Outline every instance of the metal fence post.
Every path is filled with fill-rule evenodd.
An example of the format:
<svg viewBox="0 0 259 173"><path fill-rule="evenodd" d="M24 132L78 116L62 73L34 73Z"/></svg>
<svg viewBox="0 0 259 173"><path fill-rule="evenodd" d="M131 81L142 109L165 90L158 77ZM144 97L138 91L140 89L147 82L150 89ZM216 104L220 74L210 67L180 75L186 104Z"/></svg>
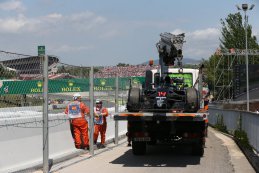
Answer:
<svg viewBox="0 0 259 173"><path fill-rule="evenodd" d="M94 144L93 140L94 128L94 121L93 123L94 115L94 84L93 69L93 65L90 70L90 77L89 75L90 81L90 94L89 92L90 96L90 142L89 140L90 144L90 153L93 157L94 153Z"/></svg>
<svg viewBox="0 0 259 173"><path fill-rule="evenodd" d="M43 71L43 96L44 100L43 109L43 173L48 173L49 171L49 144L48 127L48 56L46 55L42 57L43 59L44 64Z"/></svg>
<svg viewBox="0 0 259 173"><path fill-rule="evenodd" d="M204 102L202 92L203 88L202 77L202 72L199 72L198 79L199 77L198 84L199 97L200 103L200 108L204 108Z"/></svg>
<svg viewBox="0 0 259 173"><path fill-rule="evenodd" d="M116 80L115 84L116 82L115 97L115 114L119 112L118 109L118 100L119 86L118 75L116 75ZM119 129L118 125L118 121L116 119L115 124L115 144L118 145L118 133Z"/></svg>

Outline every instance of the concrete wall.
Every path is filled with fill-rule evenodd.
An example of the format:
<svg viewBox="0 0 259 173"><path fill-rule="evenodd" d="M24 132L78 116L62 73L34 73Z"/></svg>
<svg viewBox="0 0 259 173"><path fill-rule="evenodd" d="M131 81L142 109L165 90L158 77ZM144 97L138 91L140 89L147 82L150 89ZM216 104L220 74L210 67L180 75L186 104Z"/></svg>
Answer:
<svg viewBox="0 0 259 173"><path fill-rule="evenodd" d="M246 132L249 140L250 145L258 152L259 152L259 114L258 114L251 112L242 111L236 110L231 110L214 108L210 107L209 110L209 123L213 125L217 124L217 122L219 118L223 118L223 122L226 127L228 132L232 134L234 133L234 131L241 127L242 130Z"/></svg>
<svg viewBox="0 0 259 173"><path fill-rule="evenodd" d="M42 134L42 125L36 120L42 119L42 117L31 118L27 117L21 117L19 121L24 122L31 122L31 120L35 121L34 127L31 123L27 124L20 124L19 127L12 126L8 126L4 127L3 125L0 126L0 154L1 152L0 161L0 172L3 173L16 171L28 168L38 164L42 163L43 155L43 147L42 143L43 139ZM68 121L64 121L64 115L60 114L50 118L49 139L49 153L50 159L56 159L61 158L74 153L78 151L78 150L74 148L74 144L72 139ZM113 118L108 116L107 120L108 126L106 135L108 139L114 138L114 128L115 124ZM127 122L119 122L119 134L121 135L126 133L127 127ZM0 120L0 124L11 124L13 120ZM15 123L18 122L17 118Z"/></svg>

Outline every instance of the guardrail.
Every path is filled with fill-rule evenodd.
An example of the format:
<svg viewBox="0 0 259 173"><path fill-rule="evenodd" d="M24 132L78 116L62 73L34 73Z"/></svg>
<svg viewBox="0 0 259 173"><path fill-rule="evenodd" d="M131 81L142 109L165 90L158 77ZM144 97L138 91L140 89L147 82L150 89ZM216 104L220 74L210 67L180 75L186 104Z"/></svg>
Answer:
<svg viewBox="0 0 259 173"><path fill-rule="evenodd" d="M31 114L27 116L23 116L15 118L11 118L8 116L5 118L0 119L0 151L1 155L0 160L0 173L12 172L34 167L42 164L42 112L31 112ZM49 117L50 159L56 160L60 159L65 158L70 155L73 155L81 150L75 149L73 141L71 134L68 120L67 115L60 113L58 114L50 114ZM107 118L107 122L106 141L115 139L115 122L112 116ZM127 131L127 122L119 122L119 126L118 130L120 135L125 135ZM27 110L25 109L17 108L17 110ZM37 106L34 110L38 110Z"/></svg>
<svg viewBox="0 0 259 173"><path fill-rule="evenodd" d="M211 108L210 106L209 111L209 123L213 125L216 125L220 119L226 127L226 129L230 134L234 134L234 131L240 129L246 132L249 140L250 145L257 151L258 154L259 150L259 114L258 114L251 112L242 111L236 110L225 110L217 108Z"/></svg>

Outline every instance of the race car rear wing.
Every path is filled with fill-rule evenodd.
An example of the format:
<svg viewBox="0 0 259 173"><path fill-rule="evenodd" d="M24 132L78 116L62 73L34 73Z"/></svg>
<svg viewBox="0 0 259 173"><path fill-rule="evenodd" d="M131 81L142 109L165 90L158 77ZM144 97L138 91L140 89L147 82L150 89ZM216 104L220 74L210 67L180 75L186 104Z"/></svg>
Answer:
<svg viewBox="0 0 259 173"><path fill-rule="evenodd" d="M119 113L116 113L114 116L114 120L121 120L140 121L158 121L156 120L163 121L206 121L208 117L208 113L207 112L201 113L170 113L152 112L123 112Z"/></svg>

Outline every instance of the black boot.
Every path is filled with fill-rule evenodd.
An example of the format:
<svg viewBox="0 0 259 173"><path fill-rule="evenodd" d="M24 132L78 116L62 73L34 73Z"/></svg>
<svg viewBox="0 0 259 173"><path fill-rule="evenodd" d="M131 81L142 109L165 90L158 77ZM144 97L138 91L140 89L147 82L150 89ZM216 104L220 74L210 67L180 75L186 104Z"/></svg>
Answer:
<svg viewBox="0 0 259 173"><path fill-rule="evenodd" d="M99 148L105 148L106 146L104 144L100 144Z"/></svg>

